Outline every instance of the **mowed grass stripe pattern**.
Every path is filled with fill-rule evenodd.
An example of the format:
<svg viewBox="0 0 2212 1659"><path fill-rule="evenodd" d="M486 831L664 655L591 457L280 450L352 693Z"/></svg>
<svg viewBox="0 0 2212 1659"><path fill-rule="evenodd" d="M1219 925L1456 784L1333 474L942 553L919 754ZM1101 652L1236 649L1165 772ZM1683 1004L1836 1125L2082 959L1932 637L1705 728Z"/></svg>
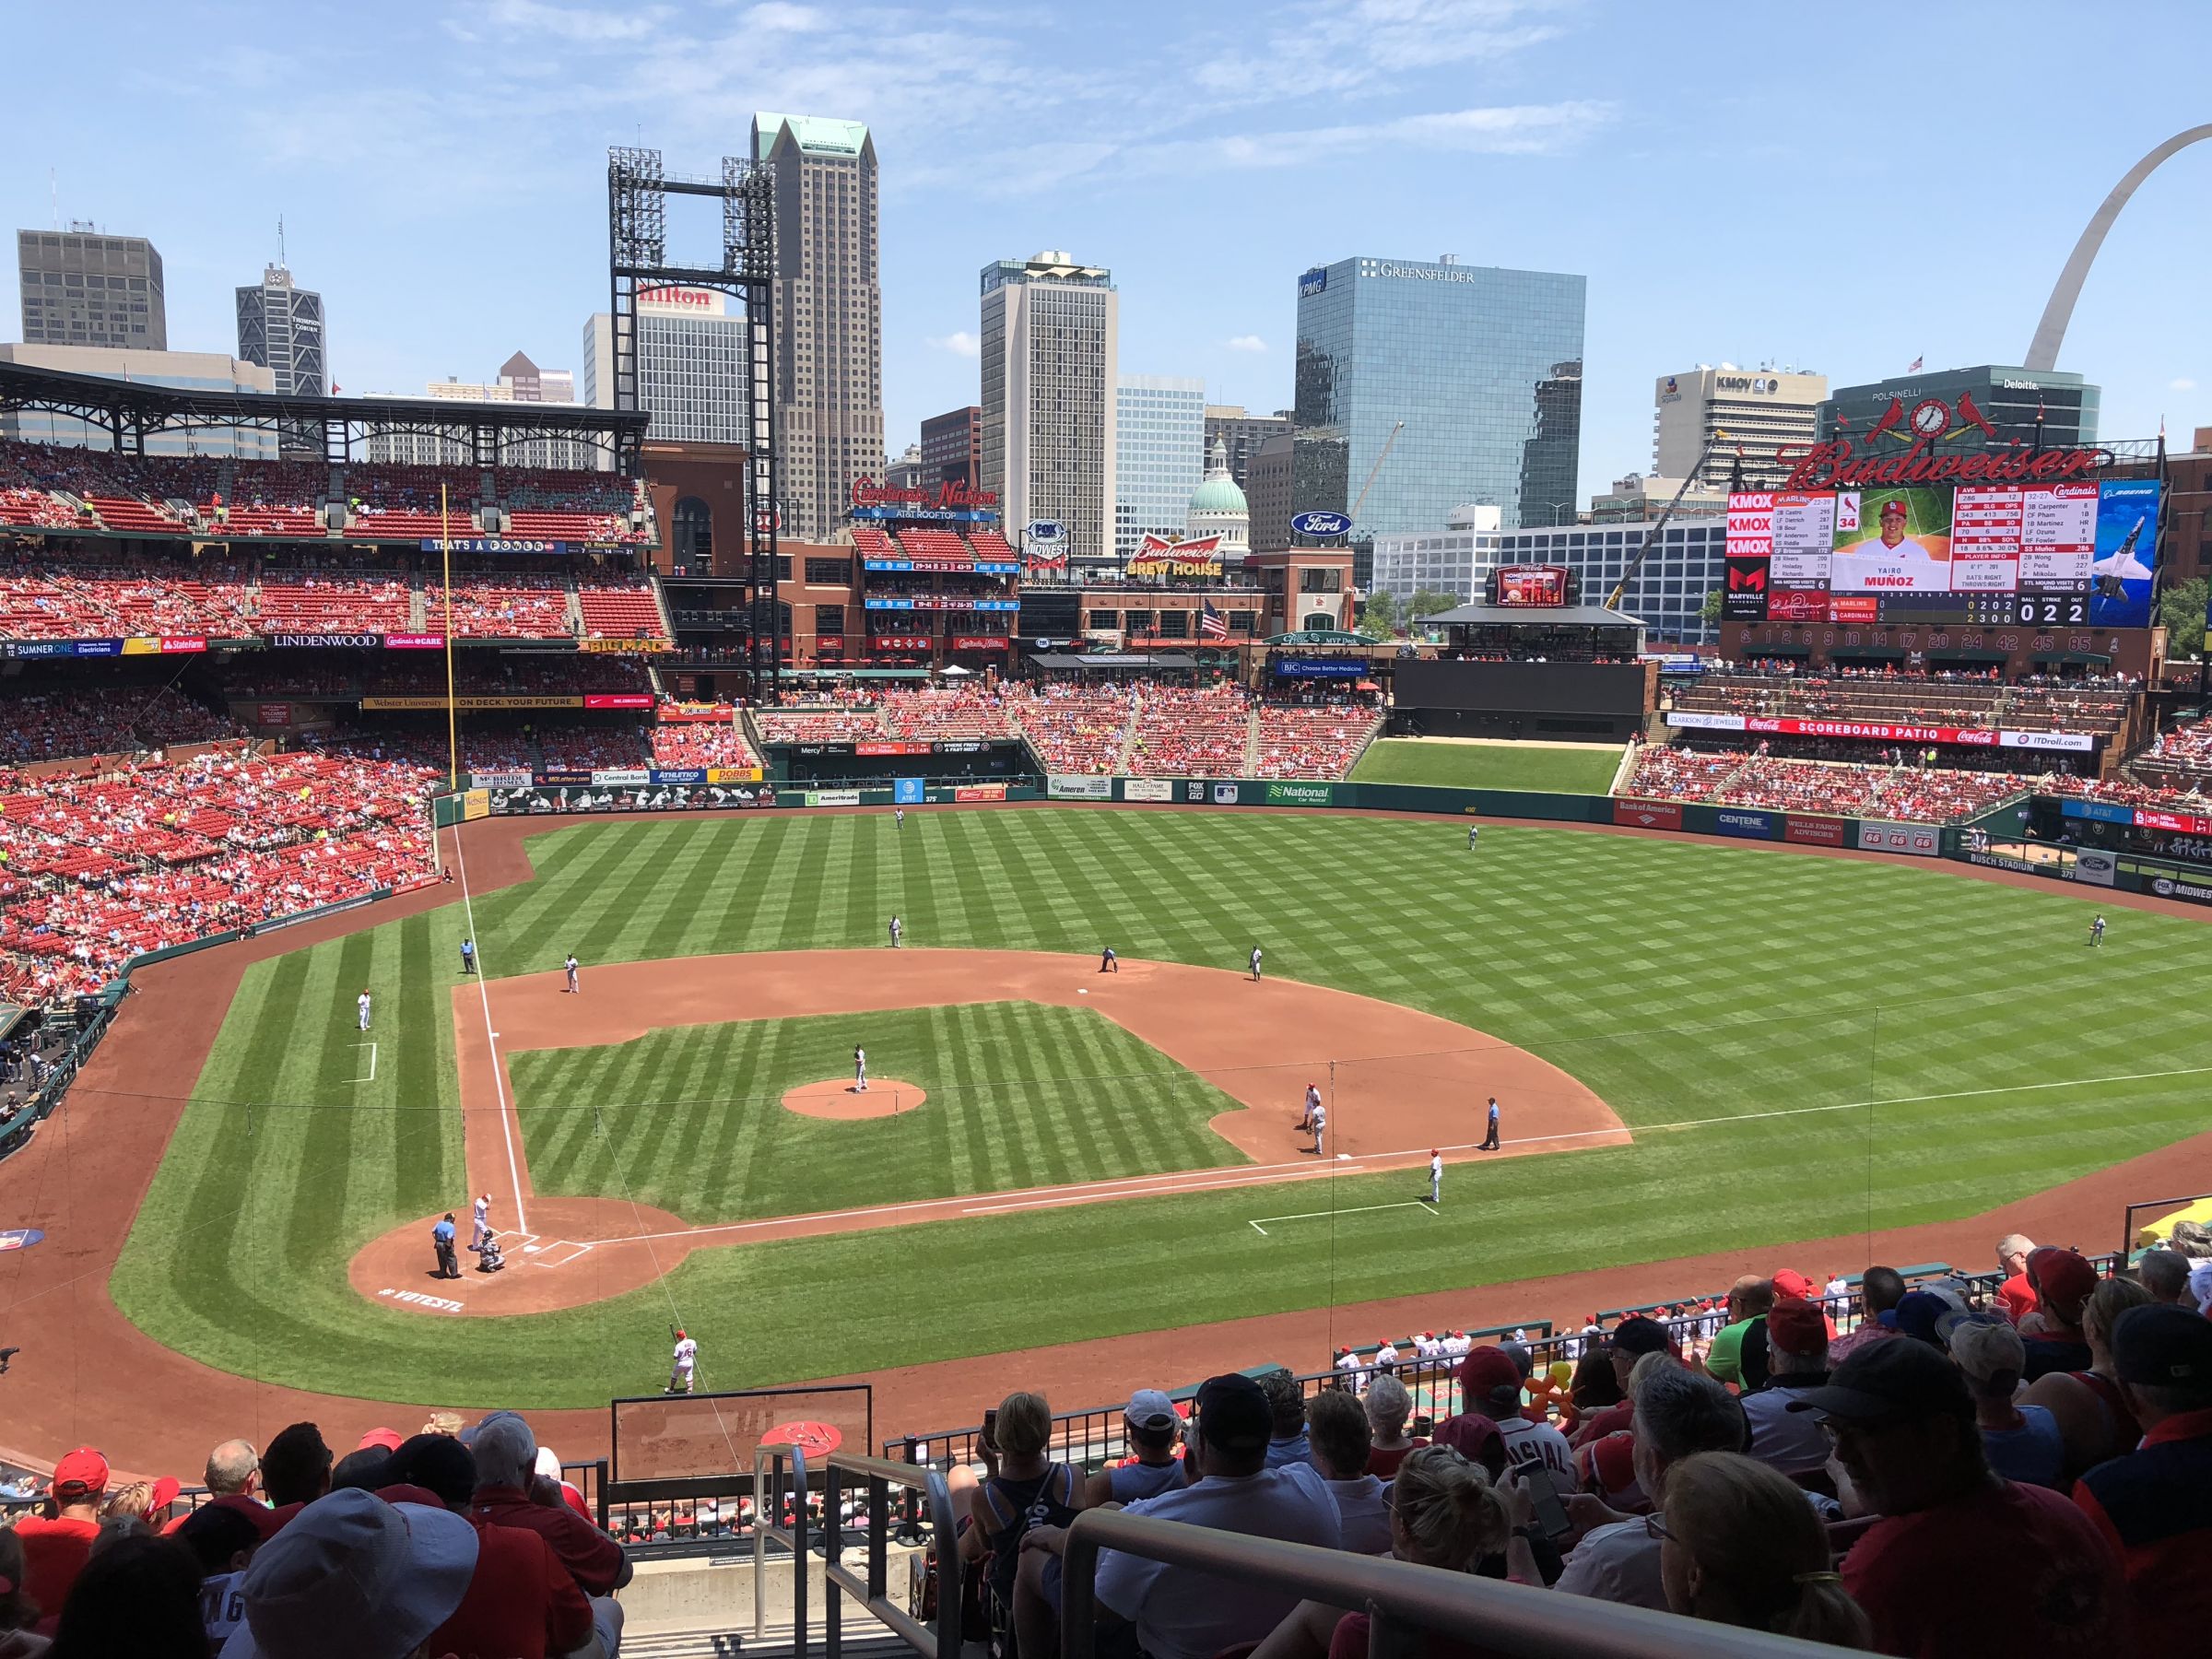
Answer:
<svg viewBox="0 0 2212 1659"><path fill-rule="evenodd" d="M695 1225L1110 1179L1165 1170L1209 1168L1249 1161L1206 1126L1213 1116L1237 1109L1236 1101L1102 1017L1088 1011L1018 1002L662 1030L621 1045L517 1053L509 1065L535 1185L543 1194L619 1196L673 1210ZM876 1103L893 1101L892 1076L924 1091L925 1103L890 1116L843 1123L805 1117L782 1106L788 1088L851 1076L853 1046L870 1053Z"/></svg>
<svg viewBox="0 0 2212 1659"><path fill-rule="evenodd" d="M1437 739L1385 738L1371 744L1349 775L1353 782L1558 793L1601 794L1608 791L1622 757L1621 746L1598 744L1553 748L1522 745L1461 743Z"/></svg>
<svg viewBox="0 0 2212 1659"><path fill-rule="evenodd" d="M1441 1219L1394 1211L1253 1234L1248 1218L1411 1197L1407 1177L1356 1177L701 1252L657 1288L572 1312L518 1322L440 1322L363 1304L343 1277L351 1251L386 1227L465 1196L452 1108L451 1000L459 907L369 934L394 1112L336 1108L307 1050L351 1024L356 936L256 968L246 980L113 1282L119 1302L151 1334L215 1365L295 1384L428 1402L582 1406L653 1380L671 1309L708 1331L719 1382L767 1382L1265 1312L1972 1214L2195 1133L2210 1076L2179 1076L1768 1119L1792 1108L2212 1066L2200 987L2212 979L2212 928L2183 919L2120 912L2100 951L2085 946L2095 895L1995 886L1916 866L1498 825L1471 854L1457 823L1220 813L925 810L894 831L888 815L595 823L534 841L539 881L477 900L486 965L496 974L555 969L569 947L594 961L739 950L877 946L895 910L915 944L1122 953L1236 969L1257 940L1272 971L1423 1007L1531 1049L1585 1080L1644 1134L1635 1147L1452 1169ZM653 1157L692 1158L726 1186L749 1153L706 1124ZM322 1110L351 1111L343 1143L310 1145ZM742 1044L697 1055L693 1070L758 1065ZM955 1146L951 1178L972 1187L989 1168ZM1508 1098L1508 1138L1543 1129ZM967 1077L1001 1079L1002 1055L982 1052ZM258 1097L249 1147L238 1100ZM1741 1119L1674 1133L1660 1124Z"/></svg>

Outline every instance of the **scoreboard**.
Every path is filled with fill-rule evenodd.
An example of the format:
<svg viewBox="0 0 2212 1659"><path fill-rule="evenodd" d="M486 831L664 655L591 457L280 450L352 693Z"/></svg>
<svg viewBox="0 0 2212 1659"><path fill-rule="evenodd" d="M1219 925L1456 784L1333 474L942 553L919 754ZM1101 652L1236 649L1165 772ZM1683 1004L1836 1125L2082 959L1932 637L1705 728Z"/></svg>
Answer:
<svg viewBox="0 0 2212 1659"><path fill-rule="evenodd" d="M1575 572L1568 567L1554 565L1517 565L1499 567L1488 574L1487 602L1494 606L1552 608L1565 607L1576 604L1578 585Z"/></svg>
<svg viewBox="0 0 2212 1659"><path fill-rule="evenodd" d="M1724 616L1729 619L1866 624L2148 626L2161 485L2154 479L2040 484L1871 488L1863 489L1737 492L1730 496Z"/></svg>

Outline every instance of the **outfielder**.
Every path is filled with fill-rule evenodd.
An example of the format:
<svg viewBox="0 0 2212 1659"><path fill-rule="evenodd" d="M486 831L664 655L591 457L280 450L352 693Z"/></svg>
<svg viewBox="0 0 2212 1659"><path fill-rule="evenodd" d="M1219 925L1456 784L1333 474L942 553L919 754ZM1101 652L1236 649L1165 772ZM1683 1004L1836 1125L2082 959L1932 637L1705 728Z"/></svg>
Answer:
<svg viewBox="0 0 2212 1659"><path fill-rule="evenodd" d="M371 994L365 988L357 997L358 1019L358 1029L364 1033L371 1030Z"/></svg>
<svg viewBox="0 0 2212 1659"><path fill-rule="evenodd" d="M890 919L888 925L889 944L894 948L900 948L903 928L900 917L895 914Z"/></svg>
<svg viewBox="0 0 2212 1659"><path fill-rule="evenodd" d="M1477 849L1478 839L1478 825L1470 823L1468 829L1467 842L1468 848L1471 852Z"/></svg>
<svg viewBox="0 0 2212 1659"><path fill-rule="evenodd" d="M698 1347L696 1341L689 1338L683 1328L671 1325L673 1341L672 1373L665 1393L689 1394L694 1392Z"/></svg>
<svg viewBox="0 0 2212 1659"><path fill-rule="evenodd" d="M2100 946L2106 928L2105 919L2100 914L2093 919L2090 933L2090 942L2093 947ZM367 994L363 993L363 1019L362 1030L367 1030Z"/></svg>
<svg viewBox="0 0 2212 1659"><path fill-rule="evenodd" d="M868 1088L866 1058L864 1047L856 1046L853 1053L855 1074L855 1092L866 1092Z"/></svg>
<svg viewBox="0 0 2212 1659"><path fill-rule="evenodd" d="M899 830L902 830L906 816L902 806L895 809L895 827Z"/></svg>

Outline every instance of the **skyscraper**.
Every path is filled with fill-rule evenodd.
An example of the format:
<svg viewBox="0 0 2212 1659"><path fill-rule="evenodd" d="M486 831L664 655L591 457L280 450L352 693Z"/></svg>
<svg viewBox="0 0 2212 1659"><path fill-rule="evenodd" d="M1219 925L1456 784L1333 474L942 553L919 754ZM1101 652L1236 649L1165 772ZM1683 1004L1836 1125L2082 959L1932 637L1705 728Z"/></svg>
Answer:
<svg viewBox="0 0 2212 1659"><path fill-rule="evenodd" d="M649 441L743 444L746 332L743 315L730 313L725 295L714 289L666 287L640 290L637 297L636 346L640 407L650 412ZM594 407L614 407L613 335L608 314L597 313L588 321L584 334L584 403ZM881 465L880 453L870 457L865 471Z"/></svg>
<svg viewBox="0 0 2212 1659"><path fill-rule="evenodd" d="M1824 374L1767 369L1746 371L1725 362L1661 378L1655 384L1653 471L1662 477L1687 478L1710 443L1713 453L1695 480L1701 485L1725 487L1732 477L1740 450L1744 482L1754 490L1776 488L1788 470L1778 458L1784 449L1800 453L1817 438L1817 410L1828 394Z"/></svg>
<svg viewBox="0 0 2212 1659"><path fill-rule="evenodd" d="M1293 510L1358 511L1351 535L1356 551L1377 532L1442 526L1453 508L1466 503L1496 504L1505 527L1572 521L1575 509L1586 278L1571 275L1354 256L1308 271L1300 278L1295 376ZM1269 530L1254 511L1255 547Z"/></svg>
<svg viewBox="0 0 2212 1659"><path fill-rule="evenodd" d="M75 223L65 231L18 230L18 261L23 343L164 351L168 348L162 259L147 239L102 235L88 224Z"/></svg>
<svg viewBox="0 0 2212 1659"><path fill-rule="evenodd" d="M1116 481L1118 298L1108 269L1077 265L1065 251L1045 251L1024 260L1002 260L983 267L981 277L982 489L1000 493L1005 524L1017 530L1034 518L1056 519L1067 527L1069 554L1079 559L1103 558L1112 551Z"/></svg>
<svg viewBox="0 0 2212 1659"><path fill-rule="evenodd" d="M978 488L981 470L982 411L979 406L969 406L924 419L920 430L920 448L924 479L931 485L957 483Z"/></svg>
<svg viewBox="0 0 2212 1659"><path fill-rule="evenodd" d="M1241 406L1207 406L1205 414L1205 439L1209 456L1216 438L1223 441L1232 479L1241 488L1248 487L1250 460L1268 439L1291 432L1290 411L1279 411L1269 417L1253 417Z"/></svg>
<svg viewBox="0 0 2212 1659"><path fill-rule="evenodd" d="M784 515L782 535L796 540L826 543L845 521L854 481L877 474L884 459L877 157L867 127L860 122L761 112L753 117L753 156L774 175L775 279L772 302L775 335L775 390Z"/></svg>
<svg viewBox="0 0 2212 1659"><path fill-rule="evenodd" d="M266 265L261 284L235 289L240 359L270 370L277 394L321 396L328 393L324 305L320 293L296 288L288 267L281 264Z"/></svg>
<svg viewBox="0 0 2212 1659"><path fill-rule="evenodd" d="M1190 498L1201 482L1205 468L1205 383L1202 379L1124 374L1117 379L1113 552L1124 559L1138 548L1146 534L1177 537L1184 532Z"/></svg>

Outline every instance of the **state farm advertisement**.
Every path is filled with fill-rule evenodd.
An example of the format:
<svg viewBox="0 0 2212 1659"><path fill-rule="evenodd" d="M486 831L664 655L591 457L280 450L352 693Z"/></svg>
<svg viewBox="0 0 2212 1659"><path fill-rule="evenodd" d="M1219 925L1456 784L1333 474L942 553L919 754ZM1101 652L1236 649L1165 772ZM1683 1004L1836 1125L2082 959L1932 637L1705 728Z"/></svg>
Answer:
<svg viewBox="0 0 2212 1659"><path fill-rule="evenodd" d="M1679 802L1618 799L1613 803L1613 820L1615 824L1652 830L1681 830L1683 826L1683 806Z"/></svg>

